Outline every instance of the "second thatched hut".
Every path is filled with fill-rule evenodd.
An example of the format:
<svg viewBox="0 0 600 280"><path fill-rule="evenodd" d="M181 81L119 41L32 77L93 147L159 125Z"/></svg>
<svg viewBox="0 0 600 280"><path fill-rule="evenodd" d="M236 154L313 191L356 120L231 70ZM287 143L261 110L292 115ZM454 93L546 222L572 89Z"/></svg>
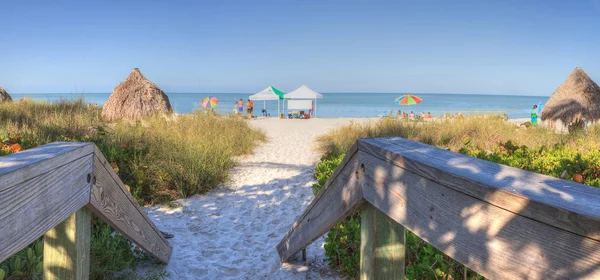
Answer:
<svg viewBox="0 0 600 280"><path fill-rule="evenodd" d="M577 67L556 90L545 105L541 116L542 120L548 122L555 128L557 122L562 125L568 125L574 122L582 119L591 121L600 120L600 88L585 72L581 67Z"/></svg>
<svg viewBox="0 0 600 280"><path fill-rule="evenodd" d="M134 68L129 76L125 80L115 87L113 92L104 105L102 111L102 117L107 120L122 119L126 119L135 120L152 115L159 114L170 114L173 110L168 97L159 87L144 77L138 68Z"/></svg>
<svg viewBox="0 0 600 280"><path fill-rule="evenodd" d="M5 89L1 88L0 89L0 102L11 101L12 101L12 97L10 95Z"/></svg>

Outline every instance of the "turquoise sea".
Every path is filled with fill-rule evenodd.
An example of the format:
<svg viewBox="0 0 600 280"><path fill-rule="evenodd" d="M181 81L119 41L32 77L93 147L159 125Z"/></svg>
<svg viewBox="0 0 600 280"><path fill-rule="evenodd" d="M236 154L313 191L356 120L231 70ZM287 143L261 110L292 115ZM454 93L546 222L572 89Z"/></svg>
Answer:
<svg viewBox="0 0 600 280"><path fill-rule="evenodd" d="M445 113L482 114L500 114L505 113L510 118L527 118L533 105L540 102L545 103L549 97L545 96L486 95L478 94L415 94L423 98L423 103L409 106L401 106L394 103L395 98L401 95L401 93L323 93L324 98L317 101L317 117L331 118L336 117L374 117L384 113L389 114L390 110L395 110L422 112L431 112L434 116L439 116ZM241 99L247 100L250 93L167 93L171 103L177 113L188 113L201 106L201 100L209 95L219 98L219 103L216 109L222 113L232 112L235 101ZM15 100L25 97L37 100L53 101L75 99L83 97L86 102L91 103L103 104L111 93L84 93L20 94L11 94ZM257 101L255 105L255 111L260 114L263 105L273 117L277 115L277 101Z"/></svg>

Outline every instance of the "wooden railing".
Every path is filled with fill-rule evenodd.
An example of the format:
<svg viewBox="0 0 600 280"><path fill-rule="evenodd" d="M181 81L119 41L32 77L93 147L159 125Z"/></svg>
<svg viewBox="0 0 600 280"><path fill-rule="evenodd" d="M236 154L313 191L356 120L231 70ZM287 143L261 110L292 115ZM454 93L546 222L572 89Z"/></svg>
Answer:
<svg viewBox="0 0 600 280"><path fill-rule="evenodd" d="M408 229L449 256L476 272L490 279L600 279L600 189L458 154L401 138L359 140L347 155L321 191L293 226L277 247L282 262L288 261L356 209L362 206L361 221L361 252L360 271L362 279L403 279L405 262L404 229Z"/></svg>
<svg viewBox="0 0 600 280"><path fill-rule="evenodd" d="M0 157L0 262L5 260L37 239L44 235L44 279L87 279L89 275L89 257L91 218L92 212L130 240L161 261L167 263L171 257L172 248L160 232L144 213L98 149L93 143L57 142L5 156Z"/></svg>

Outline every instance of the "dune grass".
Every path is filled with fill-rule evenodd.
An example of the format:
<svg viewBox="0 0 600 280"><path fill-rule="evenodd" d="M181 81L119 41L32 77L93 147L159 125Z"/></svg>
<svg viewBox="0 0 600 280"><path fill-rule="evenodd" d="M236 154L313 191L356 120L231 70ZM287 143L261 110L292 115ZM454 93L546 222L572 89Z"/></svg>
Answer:
<svg viewBox="0 0 600 280"><path fill-rule="evenodd" d="M100 108L87 104L82 100L53 103L46 103L29 101L0 103L0 156L56 141L79 141L94 142L104 154L120 177L140 204L160 203L201 193L220 187L228 178L232 169L236 164L236 156L247 154L261 141L265 139L265 133L251 128L246 121L230 117L209 115L201 112L184 115L174 115L167 118L157 116L134 122L125 121L109 122L102 120ZM92 236L91 279L131 279L142 276L134 274L118 274L124 269L145 258L144 254L133 254L130 241L113 232L104 222L95 219ZM38 250L42 241L39 241L0 264L0 275L4 273L7 279L29 279L39 277L41 270L41 252L30 259L27 252ZM164 272L159 271L146 277L164 278Z"/></svg>
<svg viewBox="0 0 600 280"><path fill-rule="evenodd" d="M423 122L389 119L384 119L374 122L359 124L354 124L337 128L318 138L320 152L336 155L345 153L359 138L389 137L397 136L450 150L457 151L464 146L463 140L466 136L471 139L472 144L477 147L488 150L500 143L510 140L521 145L525 145L531 148L538 148L542 146L552 146L556 144L561 144L579 151L590 148L590 145L580 145L583 143L595 145L600 143L600 129L596 127L589 128L587 134L559 134L545 128L531 127L526 129L520 128L497 117L470 117L462 119L456 119L440 120L432 122Z"/></svg>
<svg viewBox="0 0 600 280"><path fill-rule="evenodd" d="M105 155L123 180L132 190L133 195L145 203L163 202L205 192L216 188L227 180L232 168L236 163L235 156L247 154L261 141L265 139L265 133L252 128L243 120L228 117L205 114L201 112L185 115L177 115L167 118L155 116L136 122L122 121L109 123L101 120L99 108L87 104L82 100L55 103L27 102L12 102L0 104L0 138L6 147L0 155L15 152L9 145L18 144L22 150L56 141L85 141L94 142Z"/></svg>

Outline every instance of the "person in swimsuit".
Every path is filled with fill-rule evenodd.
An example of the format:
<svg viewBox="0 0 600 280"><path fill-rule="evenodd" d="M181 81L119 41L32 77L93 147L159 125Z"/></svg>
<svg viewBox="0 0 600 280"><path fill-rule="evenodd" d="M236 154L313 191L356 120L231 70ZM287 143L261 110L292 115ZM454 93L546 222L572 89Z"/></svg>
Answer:
<svg viewBox="0 0 600 280"><path fill-rule="evenodd" d="M253 108L254 102L253 102L249 99L248 99L246 107L247 107L247 113L250 118L252 118Z"/></svg>
<svg viewBox="0 0 600 280"><path fill-rule="evenodd" d="M243 106L244 104L243 99L241 99L237 102L238 110L238 114L242 115L243 113Z"/></svg>

